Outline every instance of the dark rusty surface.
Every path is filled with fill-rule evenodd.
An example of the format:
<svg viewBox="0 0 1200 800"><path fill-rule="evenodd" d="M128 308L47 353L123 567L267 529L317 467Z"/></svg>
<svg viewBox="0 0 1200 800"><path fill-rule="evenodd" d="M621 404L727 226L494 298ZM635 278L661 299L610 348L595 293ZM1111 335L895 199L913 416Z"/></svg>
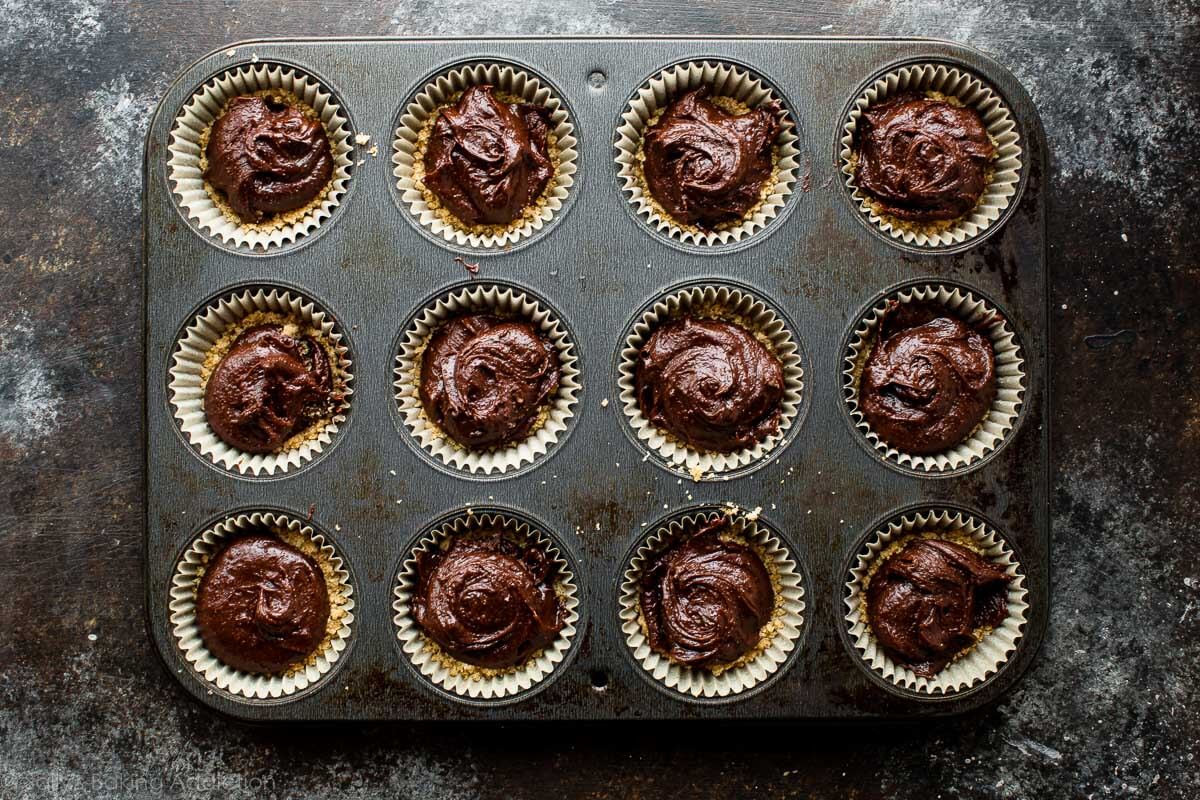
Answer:
<svg viewBox="0 0 1200 800"><path fill-rule="evenodd" d="M527 797L545 794L602 797L856 796L861 797L1193 797L1200 789L1195 738L1200 580L1193 557L1200 408L1195 370L1197 282L1195 202L1197 25L1194 6L1165 0L1055 4L816 3L797 11L762 2L632 4L531 2L493 18L466 4L287 4L125 4L77 1L49 4L0 3L0 187L0 256L7 285L0 306L0 608L0 797L312 796ZM1029 89L1041 111L1052 151L1050 240L1055 448L1053 615L1041 656L1022 684L996 707L957 720L916 727L848 728L626 726L329 728L267 731L226 724L190 701L156 663L141 616L140 525L138 165L147 113L181 66L216 46L242 37L316 34L564 33L827 33L931 35L967 41L997 55ZM396 692L383 677L363 692Z"/></svg>

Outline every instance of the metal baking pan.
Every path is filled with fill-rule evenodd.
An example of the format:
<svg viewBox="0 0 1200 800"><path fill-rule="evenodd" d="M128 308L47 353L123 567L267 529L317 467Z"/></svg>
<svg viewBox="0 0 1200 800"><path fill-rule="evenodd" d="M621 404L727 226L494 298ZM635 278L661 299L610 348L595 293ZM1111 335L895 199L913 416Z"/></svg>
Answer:
<svg viewBox="0 0 1200 800"><path fill-rule="evenodd" d="M1028 94L1002 65L965 45L916 38L586 38L277 40L242 42L209 54L184 70L158 106L146 140L144 183L146 467L146 600L149 631L169 671L204 705L244 720L566 720L689 719L897 720L957 713L992 702L1018 681L1037 651L1048 617L1048 490L1050 470L1044 134ZM734 283L748 288L788 317L805 353L806 411L796 433L762 467L724 480L693 482L645 455L628 435L618 399L616 355L635 314L669 287L696 281ZM572 330L579 350L583 389L568 437L550 456L510 477L483 479L436 467L409 442L395 412L392 383L396 343L405 321L431 297L453 286L492 281L516 285L547 301ZM392 605L397 570L413 539L437 518L465 508L501 507L527 515L557 537L578 567L583 609L578 645L554 679L512 703L464 703L436 689L407 663L396 641ZM786 540L805 576L806 623L798 647L779 675L761 689L718 702L685 699L661 688L631 659L616 616L619 571L648 524L688 507L729 503L755 509ZM867 450L849 425L840 389L844 338L866 306L897 285L921 278L966 286L1003 309L1021 341L1028 378L1021 416L1005 447L964 474L927 478L890 467ZM998 525L1020 556L1031 603L1024 638L1004 670L973 689L940 700L908 697L868 672L845 640L843 595L847 562L866 532L901 508L939 503L969 509ZM353 410L334 447L311 465L273 478L243 477L218 468L187 445L172 414L166 376L179 332L208 301L239 286L287 286L324 305L347 332L355 366ZM310 521L346 555L355 578L356 628L350 648L327 680L292 697L252 702L221 691L195 674L172 637L167 595L176 562L193 537L214 521L244 509L279 509ZM543 78L568 105L579 142L579 168L569 201L546 231L522 246L493 254L465 253L428 234L398 201L390 158L394 127L403 106L428 78L460 62L509 61ZM334 217L296 245L255 255L221 246L181 214L167 181L166 155L172 123L197 86L228 68L259 61L299 67L336 95L356 133L368 134L378 156L360 146L349 190ZM974 71L1002 95L1020 125L1025 163L1022 194L1004 224L963 250L933 254L897 246L863 224L840 179L835 154L847 105L875 75L914 60L947 62ZM742 64L765 79L784 100L797 123L802 161L797 188L780 218L746 242L706 252L669 242L633 214L618 184L613 143L619 116L636 88L669 64L706 58ZM454 256L481 266L470 274Z"/></svg>

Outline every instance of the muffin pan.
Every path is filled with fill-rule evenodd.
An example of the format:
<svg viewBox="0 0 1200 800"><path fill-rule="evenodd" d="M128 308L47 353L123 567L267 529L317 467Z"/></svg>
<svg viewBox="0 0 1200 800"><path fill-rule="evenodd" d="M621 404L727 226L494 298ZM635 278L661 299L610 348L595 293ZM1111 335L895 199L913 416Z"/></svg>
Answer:
<svg viewBox="0 0 1200 800"><path fill-rule="evenodd" d="M244 720L534 720L721 719L870 720L917 718L964 711L993 701L1018 681L1035 656L1048 613L1048 344L1043 132L1029 97L1005 68L967 46L928 40L785 38L518 39L254 41L224 47L187 68L160 103L146 139L144 184L146 460L146 600L149 630L168 669L191 695L220 712ZM768 681L725 697L664 690L634 657L622 627L620 589L630 557L664 521L733 503L774 533L802 579L802 621L792 647ZM520 518L559 546L579 591L573 645L548 678L498 700L444 691L408 661L397 633L395 592L406 557L433 525L466 511ZM224 469L192 446L172 411L171 368L180 337L209 304L247 289L279 289L312 302L331 316L354 360L353 408L320 458L274 473ZM245 696L206 680L172 634L173 577L198 536L227 518L269 511L303 522L335 548L354 581L354 621L337 666L293 694ZM657 301L696 286L726 286L760 300L781 319L795 342L803 384L787 435L749 463L694 479L687 462L662 457L639 438L622 406L619 365L632 328ZM493 286L525 293L543 303L573 344L578 374L571 414L554 444L508 470L472 471L447 464L410 435L394 383L406 329L434 299ZM895 516L929 508L965 513L999 533L1024 575L1024 627L1001 669L968 689L946 695L908 692L875 673L854 647L844 604L851 570L872 534ZM1019 346L1024 382L1013 426L987 455L961 468L924 473L890 460L857 431L843 388L846 348L881 297L930 283L970 294L1000 312ZM843 129L853 102L883 74L912 64L942 64L973 74L1003 99L1017 126L1023 153L1016 191L987 229L956 246L932 252L882 234L860 212L840 172ZM476 63L512 65L546 86L572 120L576 161L569 193L537 234L491 249L430 233L406 202L393 170L394 138L408 107L434 77ZM352 131L349 176L338 209L305 234L265 247L231 247L190 217L170 180L172 130L198 90L228 72L259 64L288 67L328 91ZM640 88L675 65L708 62L751 74L782 100L795 124L796 181L775 214L745 235L707 246L661 234L623 192L617 134Z"/></svg>

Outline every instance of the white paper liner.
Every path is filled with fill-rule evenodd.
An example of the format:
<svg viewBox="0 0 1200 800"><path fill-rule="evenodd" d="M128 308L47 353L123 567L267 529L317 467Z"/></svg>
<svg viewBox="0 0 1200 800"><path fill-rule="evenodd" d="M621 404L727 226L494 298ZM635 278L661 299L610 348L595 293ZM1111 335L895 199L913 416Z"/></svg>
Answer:
<svg viewBox="0 0 1200 800"><path fill-rule="evenodd" d="M581 388L576 350L565 326L556 319L548 308L530 295L505 286L478 285L461 288L439 298L420 312L404 332L395 366L395 398L406 429L423 449L453 468L485 475L500 474L518 469L547 454L567 429ZM419 394L419 378L421 357L428 342L437 327L456 316L482 312L523 319L531 323L556 348L560 370L559 388L552 398L546 418L526 439L510 446L485 450L473 450L462 446L437 427L426 415Z"/></svg>
<svg viewBox="0 0 1200 800"><path fill-rule="evenodd" d="M918 64L890 71L875 81L854 102L844 126L841 141L841 171L859 209L884 233L907 244L932 248L956 245L980 234L998 220L1018 190L1022 165L1022 149L1017 125L1000 96L973 74L944 64ZM854 136L858 121L869 106L904 91L937 92L954 97L978 112L989 135L998 150L992 165L993 174L975 209L950 227L940 231L920 230L923 223L896 221L880 215L869 206L869 198L857 185L855 179Z"/></svg>
<svg viewBox="0 0 1200 800"><path fill-rule="evenodd" d="M967 689L983 681L1002 667L1014 652L1023 634L1028 608L1025 580L1013 552L999 532L965 512L948 509L930 509L906 513L887 522L868 538L851 569L845 601L848 611L845 616L850 638L857 653L872 670L898 687L928 696L943 696ZM1006 620L989 632L963 656L952 662L931 678L917 676L910 668L894 661L877 643L868 623L861 617L862 581L867 574L873 559L895 539L904 535L960 531L979 546L982 554L1015 578L1008 584Z"/></svg>
<svg viewBox="0 0 1200 800"><path fill-rule="evenodd" d="M206 530L194 539L178 563L171 583L169 608L173 634L185 658L204 680L231 694L251 699L281 698L308 688L329 674L348 646L354 621L353 585L341 557L330 542L310 526L283 513L249 512L230 517ZM196 592L207 561L229 537L260 528L281 528L307 536L319 548L322 555L334 568L346 600L341 607L345 612L341 626L318 654L314 662L296 670L282 673L251 673L236 669L221 662L205 647L196 622Z"/></svg>
<svg viewBox="0 0 1200 800"><path fill-rule="evenodd" d="M664 70L641 86L624 110L616 134L616 162L623 191L638 215L657 231L683 243L706 246L727 244L739 241L762 229L782 211L788 197L793 191L799 166L799 149L794 120L785 105L781 131L776 142L776 181L764 201L741 224L710 231L685 228L658 213L637 177L635 169L644 131L654 116L682 94L705 85L709 87L713 96L732 98L753 109L775 99L782 100L759 78L740 66L716 61L699 61L677 64Z"/></svg>
<svg viewBox="0 0 1200 800"><path fill-rule="evenodd" d="M891 294L873 305L856 328L844 358L843 389L849 411L855 426L866 438L883 459L910 469L933 473L941 473L966 467L981 460L1000 446L1014 429L1023 400L1024 390L1024 362L1014 333L1004 316L990 304L961 288L936 284L907 287ZM918 301L931 302L944 307L953 315L989 338L993 347L995 362L996 396L989 411L980 424L965 440L945 451L929 455L917 455L902 452L886 443L872 430L858 404L860 365L874 342L874 336L892 299L904 303ZM990 318L994 324L985 324Z"/></svg>
<svg viewBox="0 0 1200 800"><path fill-rule="evenodd" d="M743 514L734 513L731 506L724 509L703 509L663 523L644 538L625 569L619 595L619 616L626 643L638 664L658 682L683 696L695 698L724 698L739 694L758 685L779 671L795 648L804 624L805 594L800 570L782 540L770 528ZM778 570L778 590L784 599L783 613L778 630L767 647L756 657L742 665L724 670L718 675L708 669L680 664L652 649L639 623L640 600L639 583L648 560L686 531L695 530L721 515L729 515L731 531L761 549Z"/></svg>
<svg viewBox="0 0 1200 800"><path fill-rule="evenodd" d="M333 96L313 78L293 68L265 63L238 67L212 79L198 89L179 114L170 135L168 177L174 196L186 215L211 236L228 245L251 250L267 250L291 243L311 233L332 214L345 194L351 174L353 142L349 123ZM298 221L267 230L250 227L226 216L213 202L207 191L200 167L202 134L217 119L228 100L268 89L288 91L302 100L318 114L329 137L334 163L331 185L323 200Z"/></svg>
<svg viewBox="0 0 1200 800"><path fill-rule="evenodd" d="M618 367L618 384L623 411L639 442L660 456L681 473L690 475L695 479L715 479L719 474L744 467L762 458L779 446L796 420L802 399L804 373L799 346L781 317L760 300L743 290L725 285L713 284L682 289L661 298L635 323L625 342ZM707 309L721 308L721 316L744 326L753 333L760 333L769 339L783 368L784 384L779 429L777 433L750 447L728 453L702 451L689 446L667 432L656 427L642 414L636 395L636 375L638 355L645 342L661 323L686 315L694 309Z"/></svg>
<svg viewBox="0 0 1200 800"><path fill-rule="evenodd" d="M570 650L579 618L579 589L569 563L556 544L545 534L518 518L499 512L486 511L478 513L468 511L446 522L424 536L416 543L403 563L394 590L394 622L402 650L420 673L441 688L462 697L479 700L501 700L525 692L552 674L566 658ZM489 676L470 671L477 669L464 664L467 674L459 674L447 668L434 654L411 613L411 597L417 583L417 552L429 552L456 536L489 529L498 529L541 547L558 569L558 597L565 614L564 625L557 638L543 650L534 654L521 666Z"/></svg>
<svg viewBox="0 0 1200 800"><path fill-rule="evenodd" d="M484 249L494 249L512 245L544 228L562 207L573 185L578 166L577 140L566 107L558 97L534 75L509 64L489 62L480 62L458 67L438 76L413 98L400 118L393 143L393 173L402 200L419 222L434 234L459 246ZM551 111L551 134L555 139L559 163L539 213L520 225L514 224L502 232L475 232L449 223L428 205L422 191L423 186L413 174L418 138L422 130L439 108L449 104L453 96L473 85L490 84L499 92L521 97L526 102L544 106Z"/></svg>
<svg viewBox="0 0 1200 800"><path fill-rule="evenodd" d="M184 436L199 453L224 469L254 476L282 473L305 464L323 451L346 420L353 377L348 352L332 317L309 300L286 290L260 288L243 290L214 302L198 314L177 342L169 375L170 401L174 415ZM321 332L333 345L338 357L330 363L335 383L335 391L340 390L344 397L331 420L318 434L294 448L276 453L260 454L247 453L227 445L209 426L204 409L204 387L201 375L206 356L227 328L254 312L272 312L292 317Z"/></svg>

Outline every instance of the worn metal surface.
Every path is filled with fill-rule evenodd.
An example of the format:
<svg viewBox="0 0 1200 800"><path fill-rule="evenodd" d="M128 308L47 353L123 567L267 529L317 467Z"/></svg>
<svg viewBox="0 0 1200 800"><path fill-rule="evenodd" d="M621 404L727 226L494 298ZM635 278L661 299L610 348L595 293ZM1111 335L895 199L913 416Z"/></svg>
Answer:
<svg viewBox="0 0 1200 800"><path fill-rule="evenodd" d="M1026 95L1002 68L967 48L934 42L806 40L464 40L435 41L253 42L217 51L188 69L165 95L149 131L145 165L147 321L147 611L161 654L191 692L223 712L245 719L889 719L953 713L986 704L1011 686L1029 664L1043 635L1047 606L1046 276L1044 269L1042 127ZM391 623L396 571L413 539L440 515L488 506L527 513L573 553L582 597L577 653L527 699L512 704L468 705L439 695L402 660ZM581 156L570 203L533 245L476 258L479 274L470 277L441 243L429 240L392 201L391 132L408 98L449 65L482 58L515 62L552 84L570 109ZM993 520L1020 554L1032 609L1018 650L996 679L958 698L900 701L870 680L840 641L846 562L863 534L903 507L952 502ZM423 463L393 422L395 342L430 297L491 280L541 296L573 333L584 389L569 430L552 453L514 475L481 480ZM351 195L315 241L272 257L230 252L182 222L167 184L166 151L177 111L209 76L254 60L291 64L320 76L377 150L359 147ZM731 502L752 510L781 534L805 576L805 624L795 654L762 689L716 704L662 691L629 656L620 628L615 590L629 550L668 513ZM777 309L801 346L805 389L793 433L754 470L696 483L685 470L670 470L627 439L614 366L633 318L680 283L720 284L732 279ZM960 476L907 476L868 454L842 420L843 342L865 308L898 282L964 285L996 302L1023 344L1027 388L1017 429L996 456ZM356 640L335 674L314 690L288 702L246 703L197 678L173 639L167 604L176 558L213 518L266 506L309 519L338 545L356 575ZM859 224L858 213L840 194L836 153L846 105L877 73L917 59L955 63L982 75L1004 96L1021 127L1025 181L1023 197L993 236L955 255L906 253ZM313 466L260 481L227 474L185 446L170 409L166 375L180 334L199 304L249 284L293 287L332 312L349 335L355 374L352 419ZM771 81L797 123L802 163L786 212L743 246L683 251L632 217L617 186L611 144L615 122L640 84L668 64L708 56L745 64Z"/></svg>
<svg viewBox="0 0 1200 800"><path fill-rule="evenodd" d="M847 796L870 797L1193 797L1200 789L1195 741L1200 579L1188 547L1198 508L1195 461L1200 438L1200 384L1195 371L1197 284L1194 169L1199 148L1195 6L1161 0L1084 3L815 3L798 9L760 2L628 4L531 2L492 17L472 4L103 3L90 0L29 4L0 2L0 186L0 258L8 285L0 303L0 601L0 794L6 797L317 796L523 797L550 794L608 797ZM996 706L958 719L910 726L816 732L809 728L666 725L334 728L261 730L224 722L194 703L156 663L142 618L140 490L138 307L139 154L150 110L183 65L223 42L259 35L316 34L603 33L825 33L941 36L970 42L998 56L1031 91L1049 138L1053 429L1057 464L1053 500L1053 611L1043 651L1023 682Z"/></svg>

